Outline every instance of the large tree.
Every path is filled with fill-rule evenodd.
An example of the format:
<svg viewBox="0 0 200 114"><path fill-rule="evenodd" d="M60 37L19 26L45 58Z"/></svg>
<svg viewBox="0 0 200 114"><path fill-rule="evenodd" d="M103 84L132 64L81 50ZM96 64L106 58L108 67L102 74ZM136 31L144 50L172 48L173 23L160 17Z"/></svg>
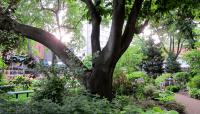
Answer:
<svg viewBox="0 0 200 114"><path fill-rule="evenodd" d="M134 35L140 33L151 19L154 18L160 19L158 18L170 10L179 10L178 7L186 4L190 7L198 6L199 2L191 0L179 0L177 1L167 0L110 0L80 0L86 5L92 26L91 40L92 48L92 57L93 55L92 64L92 68L91 73L85 73L90 75L87 79L87 87L91 93L98 94L103 97L103 96L109 99L112 99L112 78L114 69L117 62L129 46L131 42ZM0 1L0 30L13 31L16 33L36 41L41 43L50 49L68 66L72 69L82 69L87 71L87 69L77 57L63 44L58 40L57 40L55 36L48 32L42 29L20 23L16 19L12 17L12 13L14 13L16 7L15 7L19 0L10 0L8 7L4 7ZM110 13L111 19L111 24L110 35L107 43L105 47L103 48L100 47L100 26L102 22L102 18L105 17L106 9L111 8L107 11ZM72 2L77 2L81 4L80 1L68 0Z"/></svg>

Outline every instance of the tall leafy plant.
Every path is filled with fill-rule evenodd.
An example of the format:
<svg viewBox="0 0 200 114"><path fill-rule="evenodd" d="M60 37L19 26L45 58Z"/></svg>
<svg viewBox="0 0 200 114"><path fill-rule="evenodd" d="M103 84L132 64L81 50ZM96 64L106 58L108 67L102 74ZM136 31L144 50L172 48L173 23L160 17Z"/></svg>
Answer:
<svg viewBox="0 0 200 114"><path fill-rule="evenodd" d="M200 69L199 71L200 67L200 51L197 49L189 51L184 55L184 60L186 60L186 61L190 66L190 70L193 72L200 73Z"/></svg>
<svg viewBox="0 0 200 114"><path fill-rule="evenodd" d="M115 68L115 74L118 73L122 72L129 73L136 71L141 70L141 66L140 64L145 57L145 56L142 52L142 46L144 43L143 44L143 39L138 38L134 38L136 39L131 43L134 44L130 46L122 56L117 63L116 67Z"/></svg>
<svg viewBox="0 0 200 114"><path fill-rule="evenodd" d="M173 53L169 53L168 56L167 60L166 61L165 71L168 73L175 73L181 71L180 63L178 63L174 54Z"/></svg>
<svg viewBox="0 0 200 114"><path fill-rule="evenodd" d="M147 58L143 59L142 66L142 67L147 74L152 77L155 78L159 75L161 75L163 72L163 63L164 59L162 55L161 49L159 45L154 43L154 41L151 37L146 43L145 47L143 47L143 52L145 56L146 54Z"/></svg>

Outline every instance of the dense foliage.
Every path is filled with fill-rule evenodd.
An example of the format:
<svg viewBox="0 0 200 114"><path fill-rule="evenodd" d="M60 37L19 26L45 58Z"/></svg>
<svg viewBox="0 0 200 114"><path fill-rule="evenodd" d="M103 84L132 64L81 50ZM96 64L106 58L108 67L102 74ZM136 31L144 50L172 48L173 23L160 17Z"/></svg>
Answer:
<svg viewBox="0 0 200 114"><path fill-rule="evenodd" d="M42 80L41 79L39 83L35 83L35 93L33 97L34 100L39 101L43 100L44 99L48 99L55 103L62 103L64 94L66 94L64 90L64 86L65 86L64 80L59 77L53 76L46 79Z"/></svg>
<svg viewBox="0 0 200 114"><path fill-rule="evenodd" d="M118 61L115 69L115 73L124 72L129 73L139 70L141 70L141 68L140 64L145 57L145 56L142 52L141 46L138 45L142 44L138 41L135 41L134 39L133 43L137 43L138 44L131 45L127 50L122 56L119 61Z"/></svg>
<svg viewBox="0 0 200 114"><path fill-rule="evenodd" d="M184 58L190 66L191 71L194 72L198 72L199 74L200 69L199 71L200 67L200 51L196 49L194 50L188 51L184 56Z"/></svg>
<svg viewBox="0 0 200 114"><path fill-rule="evenodd" d="M171 52L168 56L167 61L166 59L165 71L168 73L174 73L182 71L181 70L180 63L178 63L176 59L174 54L172 53Z"/></svg>
<svg viewBox="0 0 200 114"><path fill-rule="evenodd" d="M155 78L159 75L161 75L163 72L163 63L164 59L162 55L161 50L158 44L155 44L153 39L151 37L147 42L144 49L143 50L144 55L147 56L144 60L143 58L142 65L142 67L147 74L152 77Z"/></svg>

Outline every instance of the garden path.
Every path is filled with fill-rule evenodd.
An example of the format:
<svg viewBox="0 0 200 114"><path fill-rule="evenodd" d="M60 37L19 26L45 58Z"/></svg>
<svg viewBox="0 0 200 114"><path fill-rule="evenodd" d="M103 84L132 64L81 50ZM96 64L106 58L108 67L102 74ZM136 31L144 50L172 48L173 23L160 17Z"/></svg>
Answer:
<svg viewBox="0 0 200 114"><path fill-rule="evenodd" d="M200 100L197 100L181 94L175 94L175 100L179 103L185 106L186 114L200 114Z"/></svg>

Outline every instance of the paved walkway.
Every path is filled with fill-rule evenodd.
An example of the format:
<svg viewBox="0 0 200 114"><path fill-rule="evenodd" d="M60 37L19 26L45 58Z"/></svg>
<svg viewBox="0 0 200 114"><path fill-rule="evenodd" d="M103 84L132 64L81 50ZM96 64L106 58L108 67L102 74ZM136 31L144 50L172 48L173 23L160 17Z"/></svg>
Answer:
<svg viewBox="0 0 200 114"><path fill-rule="evenodd" d="M200 114L200 100L197 100L184 95L179 94L175 94L175 98L177 102L185 106L186 114Z"/></svg>

